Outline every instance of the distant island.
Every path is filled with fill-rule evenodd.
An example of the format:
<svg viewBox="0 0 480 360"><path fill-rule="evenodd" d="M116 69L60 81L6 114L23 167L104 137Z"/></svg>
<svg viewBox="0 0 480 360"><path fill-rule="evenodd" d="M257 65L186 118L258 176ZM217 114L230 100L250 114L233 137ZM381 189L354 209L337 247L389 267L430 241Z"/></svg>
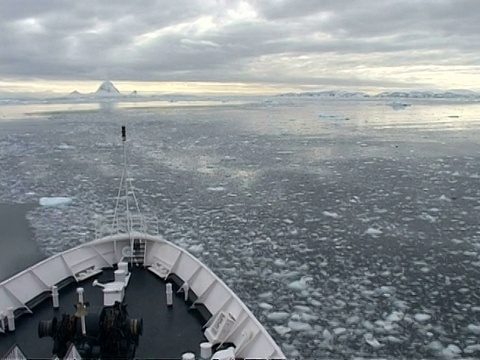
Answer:
<svg viewBox="0 0 480 360"><path fill-rule="evenodd" d="M421 99L480 99L480 94L470 90L458 89L460 90L447 90L443 91L439 90L426 90L386 91L375 95L371 95L361 92L357 92L333 90L328 91L289 93L285 93L276 95L280 97L308 97L331 98L356 99L367 98L398 98Z"/></svg>

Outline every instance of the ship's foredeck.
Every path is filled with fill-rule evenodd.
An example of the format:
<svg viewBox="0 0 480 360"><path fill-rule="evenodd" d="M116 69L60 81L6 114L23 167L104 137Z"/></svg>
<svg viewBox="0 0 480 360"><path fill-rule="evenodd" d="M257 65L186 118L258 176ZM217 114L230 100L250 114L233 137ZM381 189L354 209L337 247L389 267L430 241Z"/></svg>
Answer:
<svg viewBox="0 0 480 360"><path fill-rule="evenodd" d="M201 305L196 309L190 309L191 302L184 302L184 293L176 294L178 286L173 280L174 299L173 306L167 308L166 301L166 283L145 268L141 267L134 267L130 269L132 275L125 293L125 301L130 318L143 318L143 334L140 338L135 357L142 359L179 359L184 352L190 351L198 354L200 343L206 341L202 327L209 315ZM14 344L18 345L28 358L52 358L53 340L49 337L39 339L37 330L39 321L44 320L51 320L55 315L58 319L65 313L73 315L75 311L74 305L77 301L76 288L82 286L85 291L84 299L91 306L103 306L103 295L101 287L92 287L93 277L80 283L74 282L60 289L60 309L55 311L52 306L52 299L49 297L33 308L33 314L25 314L16 319L16 331L0 335L0 359ZM97 277L100 283L112 281L114 277L112 269L107 269Z"/></svg>

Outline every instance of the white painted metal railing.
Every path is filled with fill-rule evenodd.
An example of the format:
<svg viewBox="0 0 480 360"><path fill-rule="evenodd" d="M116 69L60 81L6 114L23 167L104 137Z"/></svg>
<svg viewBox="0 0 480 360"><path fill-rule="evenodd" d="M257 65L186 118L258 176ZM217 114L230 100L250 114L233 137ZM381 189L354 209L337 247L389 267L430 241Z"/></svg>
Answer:
<svg viewBox="0 0 480 360"><path fill-rule="evenodd" d="M146 249L144 266L148 266L151 272L164 279L174 272L198 297L196 304L202 304L214 315L206 325L207 331L222 313L235 320L221 334L211 329L207 332L218 342L232 342L237 345L236 356L244 358L270 358L274 359L285 358L282 352L264 328L241 300L208 268L188 252L158 236L148 235L143 232L132 232L107 236L55 255L35 265L0 283L0 312L5 314L10 309L31 311L26 303L43 293L50 291L52 286L71 276L77 281L82 281L121 261L123 257L122 249L129 247L132 238L144 240L146 244Z"/></svg>

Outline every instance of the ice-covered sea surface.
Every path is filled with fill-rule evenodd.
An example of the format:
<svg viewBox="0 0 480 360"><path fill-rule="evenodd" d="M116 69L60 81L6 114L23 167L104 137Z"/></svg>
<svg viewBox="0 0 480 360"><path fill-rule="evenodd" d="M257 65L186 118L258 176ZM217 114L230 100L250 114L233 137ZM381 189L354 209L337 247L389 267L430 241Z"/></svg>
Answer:
<svg viewBox="0 0 480 360"><path fill-rule="evenodd" d="M4 202L38 202L41 197L69 197L72 202L59 206L39 206L29 214L38 243L47 255L92 239L95 214L113 209L122 163L120 125L127 125L130 173L144 212L155 212L161 220L161 232L170 240L191 251L215 271L246 302L290 358L351 358L355 357L408 358L431 357L447 358L480 356L480 104L419 102L400 110L392 108L387 101L291 100L282 98L239 106L103 109L59 112L40 117L0 121L0 199Z"/></svg>

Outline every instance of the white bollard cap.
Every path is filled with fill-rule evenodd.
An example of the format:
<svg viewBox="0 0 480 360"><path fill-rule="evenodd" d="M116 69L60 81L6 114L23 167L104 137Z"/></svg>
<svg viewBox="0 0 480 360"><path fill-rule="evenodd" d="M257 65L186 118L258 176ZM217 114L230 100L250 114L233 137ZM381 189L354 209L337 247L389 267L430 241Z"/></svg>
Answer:
<svg viewBox="0 0 480 360"><path fill-rule="evenodd" d="M128 272L128 263L124 262L119 262L117 265L117 266L119 270L123 270L127 276Z"/></svg>
<svg viewBox="0 0 480 360"><path fill-rule="evenodd" d="M124 270L119 270L121 269L114 271L114 276L115 282L125 282L126 274Z"/></svg>
<svg viewBox="0 0 480 360"><path fill-rule="evenodd" d="M195 354L190 352L189 352L182 354L182 358L180 359L185 360L195 360Z"/></svg>
<svg viewBox="0 0 480 360"><path fill-rule="evenodd" d="M212 355L212 344L208 342L204 342L200 344L200 355L201 359L210 359Z"/></svg>

